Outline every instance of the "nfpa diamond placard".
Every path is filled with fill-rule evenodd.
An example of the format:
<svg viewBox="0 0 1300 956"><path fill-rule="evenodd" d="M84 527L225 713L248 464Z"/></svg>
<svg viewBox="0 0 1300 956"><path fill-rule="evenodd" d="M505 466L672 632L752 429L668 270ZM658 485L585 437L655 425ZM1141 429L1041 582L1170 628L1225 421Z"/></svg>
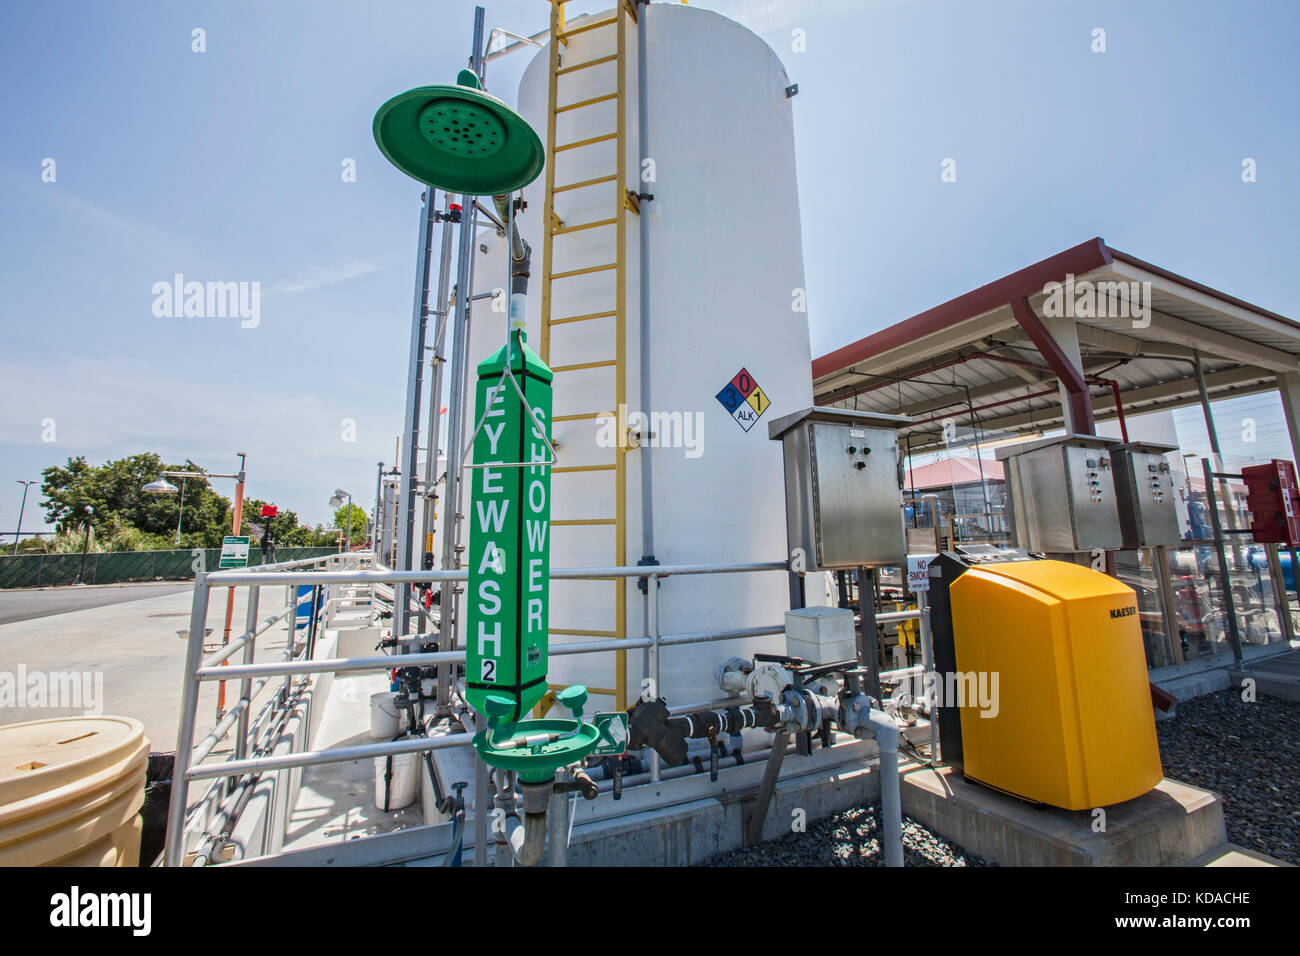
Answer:
<svg viewBox="0 0 1300 956"><path fill-rule="evenodd" d="M717 395L717 399L740 425L747 433L770 406L770 400L747 370L743 367Z"/></svg>

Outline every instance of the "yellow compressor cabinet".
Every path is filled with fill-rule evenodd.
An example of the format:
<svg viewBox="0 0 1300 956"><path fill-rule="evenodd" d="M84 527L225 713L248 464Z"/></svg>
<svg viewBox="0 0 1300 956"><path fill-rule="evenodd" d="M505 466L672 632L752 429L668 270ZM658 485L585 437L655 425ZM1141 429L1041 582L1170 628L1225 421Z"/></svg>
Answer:
<svg viewBox="0 0 1300 956"><path fill-rule="evenodd" d="M1022 798L1071 810L1082 810L1119 803L1145 794L1161 780L1162 773L1135 595L1131 588L1102 573L1074 564L1050 560L1022 560L972 566L953 581L949 589L956 670L986 681L986 707L969 693L959 708L965 776Z"/></svg>

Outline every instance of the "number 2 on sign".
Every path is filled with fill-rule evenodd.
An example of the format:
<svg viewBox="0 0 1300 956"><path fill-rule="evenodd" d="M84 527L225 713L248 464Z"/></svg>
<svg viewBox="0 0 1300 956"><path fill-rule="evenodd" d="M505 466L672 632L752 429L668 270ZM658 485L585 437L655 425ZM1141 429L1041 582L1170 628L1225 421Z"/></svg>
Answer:
<svg viewBox="0 0 1300 956"><path fill-rule="evenodd" d="M495 675L496 661L492 659L484 659L482 662L482 668L481 681L485 683L495 683Z"/></svg>

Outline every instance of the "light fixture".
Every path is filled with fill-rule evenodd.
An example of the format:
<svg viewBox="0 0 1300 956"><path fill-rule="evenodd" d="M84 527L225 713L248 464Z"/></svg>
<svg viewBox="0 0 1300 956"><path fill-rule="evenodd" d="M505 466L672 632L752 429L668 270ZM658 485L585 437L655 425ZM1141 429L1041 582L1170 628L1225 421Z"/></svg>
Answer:
<svg viewBox="0 0 1300 956"><path fill-rule="evenodd" d="M143 492L150 494L175 495L179 489L164 478L160 477L154 481L147 484L142 487Z"/></svg>

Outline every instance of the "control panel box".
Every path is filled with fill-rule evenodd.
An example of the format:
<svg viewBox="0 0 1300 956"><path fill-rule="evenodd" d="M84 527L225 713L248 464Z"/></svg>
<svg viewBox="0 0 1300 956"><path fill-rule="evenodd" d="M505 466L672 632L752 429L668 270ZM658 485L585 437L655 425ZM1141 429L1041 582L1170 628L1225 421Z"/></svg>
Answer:
<svg viewBox="0 0 1300 956"><path fill-rule="evenodd" d="M1296 468L1290 461L1274 459L1270 463L1242 468L1242 477L1247 486L1247 505L1251 514L1251 534L1255 543L1275 543L1290 546L1300 545L1300 488L1297 488Z"/></svg>
<svg viewBox="0 0 1300 956"><path fill-rule="evenodd" d="M769 424L769 438L783 442L788 543L793 561L801 561L805 570L903 566L906 553L902 495L902 469L897 446L897 429L911 421L905 417L874 414L834 408L810 407Z"/></svg>
<svg viewBox="0 0 1300 956"><path fill-rule="evenodd" d="M785 613L786 654L811 663L824 664L857 659L857 647L853 613L849 608L819 607L796 608Z"/></svg>
<svg viewBox="0 0 1300 956"><path fill-rule="evenodd" d="M998 449L995 456L1006 463L1006 478L1015 545L1033 552L1066 553L1121 549L1123 544L1113 472L1108 449L1114 440L1088 435L1068 435L1011 445Z"/></svg>
<svg viewBox="0 0 1300 956"><path fill-rule="evenodd" d="M1130 442L1111 446L1109 451L1118 502L1119 516L1124 549L1132 549L1176 545L1181 537L1172 474L1166 455L1178 449L1174 446L1144 442Z"/></svg>

